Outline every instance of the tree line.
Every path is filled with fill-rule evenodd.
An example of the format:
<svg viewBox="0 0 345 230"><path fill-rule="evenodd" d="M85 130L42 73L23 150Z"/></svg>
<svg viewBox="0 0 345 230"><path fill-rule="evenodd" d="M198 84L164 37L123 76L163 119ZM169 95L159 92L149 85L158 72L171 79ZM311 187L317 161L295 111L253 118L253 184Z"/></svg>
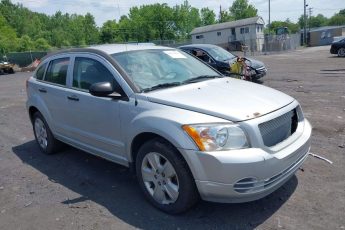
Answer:
<svg viewBox="0 0 345 230"><path fill-rule="evenodd" d="M170 6L166 3L137 6L130 8L128 15L121 16L119 20L108 20L100 28L96 25L94 16L89 13L83 15L63 13L59 11L52 15L34 12L25 7L21 4L15 4L8 0L0 0L0 54L5 54L9 52L34 50L43 51L73 46L85 46L93 44L124 42L148 42L156 40L169 40L182 41L190 38L190 32L196 27L257 16L258 12L254 5L248 4L248 0L235 0L229 9L221 10L217 17L215 12L207 7L200 9L191 6L187 0L180 5ZM311 27L327 25L338 25L345 24L345 10L342 10L329 19L322 15L318 15L310 18ZM289 28L290 32L298 32L304 22L302 17L297 24L288 20L284 21L275 21L271 23L271 30L281 26L285 26Z"/></svg>

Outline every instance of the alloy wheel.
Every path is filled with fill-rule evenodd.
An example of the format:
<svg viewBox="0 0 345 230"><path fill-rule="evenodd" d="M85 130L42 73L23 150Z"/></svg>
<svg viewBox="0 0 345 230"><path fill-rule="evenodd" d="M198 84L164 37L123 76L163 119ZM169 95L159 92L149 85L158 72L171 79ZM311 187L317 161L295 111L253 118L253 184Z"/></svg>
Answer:
<svg viewBox="0 0 345 230"><path fill-rule="evenodd" d="M144 158L142 162L141 169L141 173L144 184L148 192L153 198L157 202L160 204L169 204L173 203L178 199L179 193L179 183L177 174L173 166L165 157L158 153L154 152L149 152Z"/></svg>
<svg viewBox="0 0 345 230"><path fill-rule="evenodd" d="M36 118L34 125L34 127L36 138L38 142L41 147L41 148L46 149L48 145L48 137L46 128L44 123L40 118Z"/></svg>
<svg viewBox="0 0 345 230"><path fill-rule="evenodd" d="M338 56L343 57L345 57L345 48L340 48L338 51Z"/></svg>

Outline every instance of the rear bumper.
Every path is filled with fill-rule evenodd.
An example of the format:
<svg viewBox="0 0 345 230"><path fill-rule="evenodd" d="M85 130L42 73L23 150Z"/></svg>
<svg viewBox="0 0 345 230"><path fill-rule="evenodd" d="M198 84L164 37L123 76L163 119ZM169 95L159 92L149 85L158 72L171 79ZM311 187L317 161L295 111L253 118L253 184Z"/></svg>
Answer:
<svg viewBox="0 0 345 230"><path fill-rule="evenodd" d="M260 148L254 148L239 150L205 153L188 150L184 153L191 157L187 160L192 169L196 184L202 199L210 201L228 203L235 203L246 202L256 200L266 196L280 187L291 178L307 158L310 147L311 127L308 121L305 120L303 133L292 143L283 149L273 154L267 152Z"/></svg>

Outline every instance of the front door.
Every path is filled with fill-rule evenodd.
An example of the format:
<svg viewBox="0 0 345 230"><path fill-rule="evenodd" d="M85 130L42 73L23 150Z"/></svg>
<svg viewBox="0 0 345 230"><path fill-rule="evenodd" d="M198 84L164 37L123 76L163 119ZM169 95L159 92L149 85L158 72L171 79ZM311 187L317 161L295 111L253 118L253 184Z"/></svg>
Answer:
<svg viewBox="0 0 345 230"><path fill-rule="evenodd" d="M114 76L115 73L111 66L98 57L90 55L81 55L75 57L73 67L73 73L70 82L71 86L67 97L68 101L68 109L69 113L67 123L70 131L69 138L73 140L74 144L83 149L91 151L111 160L121 162L126 160L124 157L124 140L122 137L121 132L120 107L124 106L125 101L107 97L99 97L93 96L89 93L89 89L92 84L99 82L109 82L114 85L118 84Z"/></svg>

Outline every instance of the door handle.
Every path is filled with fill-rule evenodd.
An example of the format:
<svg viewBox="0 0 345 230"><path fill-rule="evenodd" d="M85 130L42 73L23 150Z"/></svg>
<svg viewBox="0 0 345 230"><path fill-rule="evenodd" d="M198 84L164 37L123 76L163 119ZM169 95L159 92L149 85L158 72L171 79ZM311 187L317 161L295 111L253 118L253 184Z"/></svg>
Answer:
<svg viewBox="0 0 345 230"><path fill-rule="evenodd" d="M47 93L47 90L45 88L41 88L37 90L42 93Z"/></svg>
<svg viewBox="0 0 345 230"><path fill-rule="evenodd" d="M73 95L71 96L67 96L68 99L74 101L79 101L79 98L77 96Z"/></svg>

